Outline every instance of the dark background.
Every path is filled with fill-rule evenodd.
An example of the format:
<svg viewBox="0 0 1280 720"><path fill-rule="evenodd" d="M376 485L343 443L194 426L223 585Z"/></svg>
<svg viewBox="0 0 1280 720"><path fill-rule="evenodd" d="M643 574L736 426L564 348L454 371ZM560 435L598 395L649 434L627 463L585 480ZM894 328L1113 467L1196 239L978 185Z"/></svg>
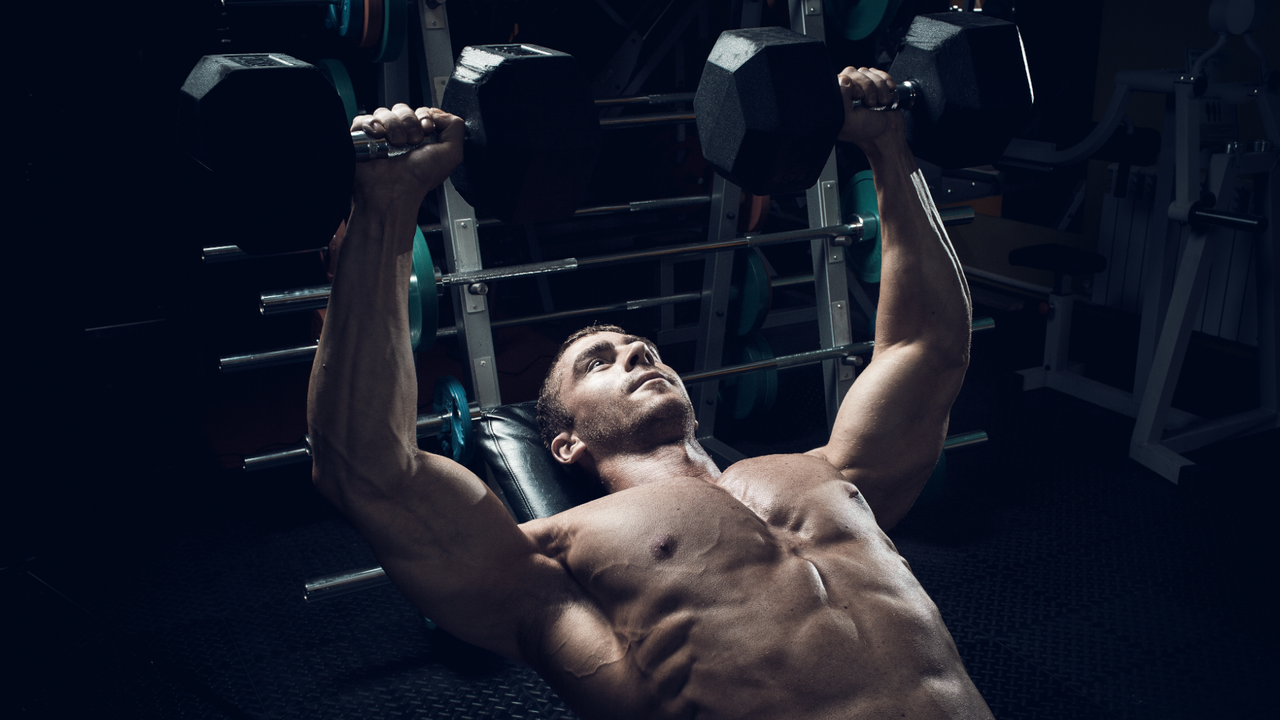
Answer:
<svg viewBox="0 0 1280 720"><path fill-rule="evenodd" d="M304 8L260 9L224 21L215 2L150 0L119 7L72 3L19 11L8 167L11 223L5 289L11 339L6 354L7 448L0 555L7 640L24 672L10 677L3 702L32 718L91 712L100 716L387 714L517 716L561 713L536 680L509 668L494 670L424 630L393 590L324 612L337 637L315 641L343 660L326 676L288 663L317 647L296 638L255 656L273 627L312 628L317 616L296 599L302 579L366 563L368 551L310 488L304 466L249 477L237 470L241 456L300 440L307 367L299 365L221 377L215 369L219 355L303 342L309 327L255 318L256 291L317 282L319 262L250 261L233 268L201 266L198 249L210 243L183 182L190 167L173 144L176 89L200 55L228 50L286 51L304 59L339 56L355 68L361 55L327 33ZM1023 311L975 310L998 318L998 337L978 336L969 381L953 416L953 431L986 428L993 442L954 461L947 503L915 510L894 537L939 605L976 681L1000 717L1262 717L1276 707L1259 689L1275 671L1265 578L1272 573L1275 431L1196 453L1209 472L1195 488L1175 488L1124 457L1132 421L1047 390L1021 395L1007 390L1011 371L1037 363L1044 321L1028 301ZM1067 144L1086 134L1115 56L1159 58L1144 67L1168 66L1188 42L1206 45L1205 2L1158 3L1146 15L1100 2L1016 4L1038 103L1020 135ZM592 2L452 2L453 45L501 41L517 21L521 39L573 52L589 68L603 63L624 35ZM661 197L707 173L696 166L675 178L652 167L652 148L675 142L656 134L623 136L604 150L595 191L599 199ZM1249 406L1257 385L1208 383L1203 378L1248 378L1257 364L1246 348L1194 341L1177 403L1212 414ZM756 427L725 426L726 439L758 452L806 450L822 440L820 410L800 389L821 381L799 372L787 382L797 404ZM506 401L527 399L565 326L496 334ZM1076 352L1105 374L1126 377L1134 360L1113 349L1134 330L1133 318L1085 314ZM1049 226L1087 169L1084 165L1003 200L1005 217ZM939 10L939 3L903 1L897 25L869 41L830 41L834 66L872 64L913 13ZM619 285L649 294L648 280L634 274L583 278L556 291L561 301L596 297ZM667 63L645 90L693 89L706 49L690 41L683 69ZM522 236L496 233L485 250L509 262L520 259ZM1135 16L1186 30L1186 40L1136 24L1120 29L1106 23ZM513 306L537 290L514 283L495 299ZM372 71L354 71L362 105L372 104ZM252 133L286 133L290 118L264 117ZM442 343L431 367L456 367L458 351ZM514 701L486 698L487 687L514 687ZM646 3L617 3L643 24ZM804 350L808 331L776 339ZM668 234L688 230L678 223L637 230ZM125 332L87 333L86 329L138 323ZM711 2L710 18L728 17L727 3ZM452 689L482 699L449 705ZM404 707L403 697L438 698Z"/></svg>

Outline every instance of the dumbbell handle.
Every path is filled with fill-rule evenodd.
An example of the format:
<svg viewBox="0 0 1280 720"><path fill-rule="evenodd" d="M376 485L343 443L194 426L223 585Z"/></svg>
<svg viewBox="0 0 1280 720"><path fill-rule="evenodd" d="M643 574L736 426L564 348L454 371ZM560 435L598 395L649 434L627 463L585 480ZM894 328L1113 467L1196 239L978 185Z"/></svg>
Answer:
<svg viewBox="0 0 1280 720"><path fill-rule="evenodd" d="M868 106L857 100L851 101L854 108L862 107L874 111L899 110L907 110L913 106L919 92L918 80L908 79L897 83L891 101L888 105L876 106Z"/></svg>
<svg viewBox="0 0 1280 720"><path fill-rule="evenodd" d="M361 162L394 157L409 153L421 146L438 143L438 139L433 135L428 136L423 142L415 145L392 145L385 139L374 138L362 131L353 131L351 136L357 162Z"/></svg>

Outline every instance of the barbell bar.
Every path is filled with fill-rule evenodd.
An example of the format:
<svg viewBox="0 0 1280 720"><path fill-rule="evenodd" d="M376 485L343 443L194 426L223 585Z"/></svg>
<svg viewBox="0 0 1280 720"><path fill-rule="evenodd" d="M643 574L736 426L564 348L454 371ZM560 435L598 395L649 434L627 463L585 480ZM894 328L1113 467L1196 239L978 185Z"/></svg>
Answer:
<svg viewBox="0 0 1280 720"><path fill-rule="evenodd" d="M852 223L815 230L806 229L765 235L750 235L717 244L697 243L618 253L580 259L574 258L494 268L437 276L437 284L441 286L464 285L575 270L583 267L604 266L633 261L738 248L755 247L821 237L848 237L856 243L865 221L857 216ZM265 315L311 310L326 307L331 286L328 284L260 294L260 312ZM951 226L971 223L975 216L972 206L959 206L940 209L944 225ZM633 208L639 202L604 208ZM587 208L587 212L608 212L603 209Z"/></svg>
<svg viewBox="0 0 1280 720"><path fill-rule="evenodd" d="M689 208L709 204L711 199L710 195L695 195L594 206L577 209L574 213L574 217L582 217L633 212L639 212L678 208ZM277 257L291 255L307 254L322 251L322 247L311 248L267 255L251 255L243 251L236 245L209 246L203 249L202 260L206 264L261 257ZM443 227L438 223L419 226L425 235L441 233ZM479 228L501 225L501 221L495 218L479 218L476 222Z"/></svg>

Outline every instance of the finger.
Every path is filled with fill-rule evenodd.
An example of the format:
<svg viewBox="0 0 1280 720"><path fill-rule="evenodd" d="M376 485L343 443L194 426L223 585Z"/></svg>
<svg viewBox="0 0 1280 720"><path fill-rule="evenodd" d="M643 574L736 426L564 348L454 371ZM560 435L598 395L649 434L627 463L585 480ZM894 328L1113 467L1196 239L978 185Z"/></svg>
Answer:
<svg viewBox="0 0 1280 720"><path fill-rule="evenodd" d="M862 100L865 95L865 78L863 78L856 68L851 67L847 67L837 75L841 91L847 101L855 101Z"/></svg>
<svg viewBox="0 0 1280 720"><path fill-rule="evenodd" d="M398 103L391 109L404 133L404 141L394 144L409 145L419 145L425 138L421 123L414 110L404 103Z"/></svg>
<svg viewBox="0 0 1280 720"><path fill-rule="evenodd" d="M877 83L882 81L890 93L889 97L885 102L887 103L892 101L892 93L897 89L897 84L889 73L883 70L876 68L865 68L864 73L871 78L876 79Z"/></svg>
<svg viewBox="0 0 1280 720"><path fill-rule="evenodd" d="M352 121L351 128L352 132L362 131L372 136L374 133L371 124L374 120L373 116L368 114L356 116Z"/></svg>
<svg viewBox="0 0 1280 720"><path fill-rule="evenodd" d="M391 109L383 107L375 110L373 114L374 120L370 125L376 129L380 126L383 130L381 135L374 135L378 137L384 137L392 145L406 145L406 133L401 120Z"/></svg>
<svg viewBox="0 0 1280 720"><path fill-rule="evenodd" d="M859 73L869 85L864 103L873 107L882 107L892 103L892 89L888 86L887 74L880 73L873 68L859 68Z"/></svg>
<svg viewBox="0 0 1280 720"><path fill-rule="evenodd" d="M420 107L413 111L416 118L417 118L418 124L422 129L425 135L429 136L436 132L434 121L432 118L432 108L424 107Z"/></svg>

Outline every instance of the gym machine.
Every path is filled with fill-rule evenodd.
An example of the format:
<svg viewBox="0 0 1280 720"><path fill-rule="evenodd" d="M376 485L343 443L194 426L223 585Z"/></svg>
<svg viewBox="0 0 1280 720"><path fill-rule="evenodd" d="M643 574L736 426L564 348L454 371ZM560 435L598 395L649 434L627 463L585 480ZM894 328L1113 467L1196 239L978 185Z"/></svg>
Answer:
<svg viewBox="0 0 1280 720"><path fill-rule="evenodd" d="M1277 427L1277 299L1274 282L1280 267L1277 263L1272 218L1276 202L1280 107L1276 75L1268 71L1266 58L1249 33L1264 19L1251 3L1214 0L1208 18L1219 39L1189 70L1123 71L1116 74L1113 96L1100 124L1077 146L1059 151L1047 144L1021 140L1011 142L1004 160L1044 167L1083 161L1097 151L1120 125L1133 91L1168 95L1152 212L1164 212L1165 218L1148 224L1145 258L1129 272L1141 275L1141 323L1132 393L1082 376L1079 365L1068 360L1071 322L1081 278L1104 270L1103 256L1083 252L1011 256L1011 262L1054 271L1043 365L1020 371L1023 390L1049 387L1137 419L1130 443L1130 457L1177 485L1193 480L1196 466L1181 454L1229 437ZM1196 314L1204 300L1212 245L1228 241L1229 231L1253 235L1260 381L1259 407L1209 421L1171 406ZM1200 137L1201 103L1210 101L1234 105L1253 102L1261 116L1266 139L1207 147ZM1258 83L1209 83L1206 65L1232 35L1240 36L1259 61ZM1250 206L1242 210L1232 206L1237 180L1247 178L1253 183ZM1123 193L1128 182L1126 166L1116 176L1116 193ZM1202 180L1201 162L1208 157L1207 173Z"/></svg>

